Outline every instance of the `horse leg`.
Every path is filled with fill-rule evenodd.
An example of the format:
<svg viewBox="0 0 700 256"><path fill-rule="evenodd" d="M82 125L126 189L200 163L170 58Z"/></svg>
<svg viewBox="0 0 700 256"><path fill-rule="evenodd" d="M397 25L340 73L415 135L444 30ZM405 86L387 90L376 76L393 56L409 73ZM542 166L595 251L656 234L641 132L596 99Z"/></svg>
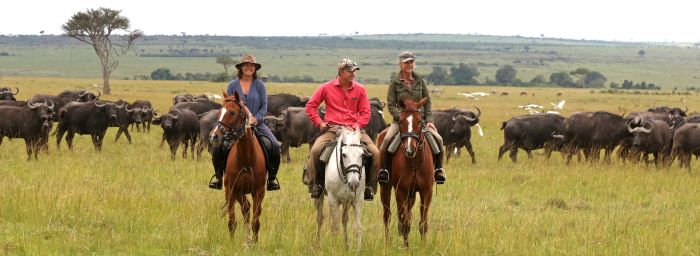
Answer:
<svg viewBox="0 0 700 256"><path fill-rule="evenodd" d="M385 239L388 243L389 241L389 228L391 213L390 202L391 204L391 191L392 187L391 186L387 184L387 185L382 184L380 185L381 195L381 201L383 208L383 218L385 234Z"/></svg>
<svg viewBox="0 0 700 256"><path fill-rule="evenodd" d="M349 242L347 229L347 225L349 218L349 211L350 203L345 203L344 205L343 203L342 215L342 219L344 238L344 244L346 249L348 249L349 245Z"/></svg>
<svg viewBox="0 0 700 256"><path fill-rule="evenodd" d="M323 204L324 196L319 198L315 200L315 205L317 213L317 223L316 242L315 247L319 248L320 244L321 234L321 229L323 222L324 217L323 208Z"/></svg>
<svg viewBox="0 0 700 256"><path fill-rule="evenodd" d="M239 203L241 203L242 207L241 211L243 216L244 224L245 229L246 243L248 243L252 240L251 237L251 233L250 210L251 206L245 194L242 194L238 196Z"/></svg>
<svg viewBox="0 0 700 256"><path fill-rule="evenodd" d="M362 230L361 221L362 206L363 202L363 198L359 197L359 193L357 198L356 197L353 203L354 219L354 224L353 222L354 227L356 244L358 249L361 248L362 244L361 234Z"/></svg>
<svg viewBox="0 0 700 256"><path fill-rule="evenodd" d="M419 228L421 235L422 240L425 240L427 234L428 228L428 213L430 205L432 201L432 195L433 191L431 187L430 189L423 189L423 190L421 194L421 198L420 211L421 217L419 225Z"/></svg>
<svg viewBox="0 0 700 256"><path fill-rule="evenodd" d="M252 224L253 240L252 238L253 243L257 243L258 241L258 235L260 228L260 217L262 209L262 202L264 198L265 194L265 188L264 186L261 190L259 189L253 196L253 215Z"/></svg>
<svg viewBox="0 0 700 256"><path fill-rule="evenodd" d="M331 229L331 234L337 234L339 231L338 213L338 209L339 205L337 200L329 193L328 197L330 212L330 219L329 221Z"/></svg>
<svg viewBox="0 0 700 256"><path fill-rule="evenodd" d="M230 197L234 196L228 193L233 193L229 191L226 191L228 196L227 201L228 224L229 234L230 232L230 237L233 238L234 237L237 224L235 217L235 207L236 201Z"/></svg>
<svg viewBox="0 0 700 256"><path fill-rule="evenodd" d="M408 207L408 193L397 188L396 193L396 201L398 209L398 220L399 218L398 226L399 232L403 237L403 246L408 249L408 235L410 231L410 219L408 215L410 213L410 209Z"/></svg>

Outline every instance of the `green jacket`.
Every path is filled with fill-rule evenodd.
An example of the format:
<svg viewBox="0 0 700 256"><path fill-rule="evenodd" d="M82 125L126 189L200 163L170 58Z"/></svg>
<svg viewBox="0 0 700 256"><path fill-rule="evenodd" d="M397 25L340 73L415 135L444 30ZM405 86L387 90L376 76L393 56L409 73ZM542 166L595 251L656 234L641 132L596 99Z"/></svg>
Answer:
<svg viewBox="0 0 700 256"><path fill-rule="evenodd" d="M387 104L390 112L393 117L394 122L398 122L401 111L401 109L397 103L401 100L409 97L417 102L426 97L428 98L427 102L422 107L423 119L429 122L433 122L432 115L431 101L428 90L423 77L413 71L414 82L411 89L406 88L404 84L400 79L400 71L399 74L390 81L387 96Z"/></svg>

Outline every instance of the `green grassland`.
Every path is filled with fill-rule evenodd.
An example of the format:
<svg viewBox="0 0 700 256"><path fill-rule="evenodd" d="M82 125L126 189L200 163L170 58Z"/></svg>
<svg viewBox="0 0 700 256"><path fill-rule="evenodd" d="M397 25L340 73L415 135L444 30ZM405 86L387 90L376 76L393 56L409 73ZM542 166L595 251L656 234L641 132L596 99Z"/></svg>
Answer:
<svg viewBox="0 0 700 256"><path fill-rule="evenodd" d="M570 71L580 67L601 72L608 77L608 82L621 82L626 79L637 82L646 81L668 89L700 85L700 50L693 45L665 43L632 43L534 38L461 35L369 35L346 37L280 37L150 36L138 41L135 49L121 60L119 68L112 74L115 79L132 78L136 75L148 75L157 68L168 68L174 73L214 73L223 71L222 66L215 63L215 55L231 55L235 58L243 53L253 53L264 66L261 72L266 75L297 76L308 75L319 81L334 77L336 62L342 58L350 58L358 62L362 70L362 78L383 83L387 81L390 73L397 70L397 56L401 51L408 50L415 52L418 57L417 71L426 74L431 72L433 66L439 65L448 68L459 63L469 63L477 65L480 71L479 81L494 80L496 70L506 64L513 65L518 71L517 79L528 81L540 74L548 78L551 73L559 71ZM7 52L11 55L0 57L0 76L13 76L84 78L102 78L98 60L91 47L68 38L53 36L30 36L18 37L0 36L0 52ZM167 54L170 50L209 49L215 52L209 57L142 57L155 54ZM643 49L647 54L642 57L637 54Z"/></svg>
<svg viewBox="0 0 700 256"><path fill-rule="evenodd" d="M699 96L617 95L593 93L587 90L544 88L528 88L535 96L516 96L520 89L497 87L497 91L511 91L511 96L488 96L476 101L465 100L458 92L491 91L485 87L444 87L446 93L433 99L435 109L481 107L485 137L472 137L478 164L471 165L467 153L447 163L448 183L437 187L430 214L430 228L426 241L421 241L417 227L418 212L415 208L410 250L403 250L393 215L389 241L384 240L380 201L364 203L362 220L364 245L361 249L343 249L342 235L330 234L326 225L321 248L312 249L315 227L314 206L300 180L302 165L308 153L307 146L291 150L292 163L281 165L280 176L282 190L268 193L263 204L259 244L245 247L241 230L231 239L221 210L224 194L207 188L211 171L210 156L205 152L202 161L178 158L171 162L167 148L158 146L163 131L157 125L148 133L132 133L135 142L130 145L123 139L114 143L115 129L109 128L102 152L95 152L87 136L76 136L74 150L57 149L52 137L49 154L41 154L38 161L27 161L23 141L5 139L0 149L0 255L240 255L293 255L306 254L329 255L392 255L396 254L439 255L697 255L700 250L700 187L699 164L695 160L692 173L675 166L668 168L621 163L615 159L611 165L574 162L568 167L557 152L547 161L537 152L530 161L522 151L518 163L497 159L497 149L502 143L501 123L513 116L526 114L516 106L527 103L547 105L558 100L555 94L560 90L567 101L563 115L586 110L607 110L620 114L657 105L687 106L692 110L700 108ZM161 112L171 106L171 97L177 93L218 92L224 88L224 83L114 80L112 94L104 99L150 99ZM0 86L20 87L20 100L36 93L56 93L68 88L89 88L99 80L4 76ZM308 96L318 85L269 83L269 93L286 92ZM367 85L369 95L385 98L385 85Z"/></svg>

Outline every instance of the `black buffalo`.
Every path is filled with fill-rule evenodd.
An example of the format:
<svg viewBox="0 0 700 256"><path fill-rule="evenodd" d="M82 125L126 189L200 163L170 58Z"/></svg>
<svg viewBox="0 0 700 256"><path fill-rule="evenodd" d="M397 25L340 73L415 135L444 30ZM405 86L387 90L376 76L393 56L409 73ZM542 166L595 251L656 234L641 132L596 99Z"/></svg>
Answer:
<svg viewBox="0 0 700 256"><path fill-rule="evenodd" d="M281 144L281 155L282 157L286 156L287 162L291 161L289 154L289 147L299 147L304 144L311 143L315 135L319 132L318 128L314 126L312 121L308 118L304 107L289 107L289 108L282 110L278 116L266 116L264 121L271 130Z"/></svg>
<svg viewBox="0 0 700 256"><path fill-rule="evenodd" d="M3 100L16 101L16 98L13 96L15 96L19 93L19 89L16 87L15 86L16 92L13 93L11 89L12 88L4 87L2 88L0 88L0 100Z"/></svg>
<svg viewBox="0 0 700 256"><path fill-rule="evenodd" d="M51 128L52 119L54 104L50 102L43 103L29 103L25 106L21 107L13 106L0 106L0 135L0 145L2 142L3 137L16 138L24 138L28 156L29 161L33 153L36 160L40 148L46 146L47 137Z"/></svg>
<svg viewBox="0 0 700 256"><path fill-rule="evenodd" d="M205 95L194 95L187 93L185 94L180 94L173 97L173 105L175 105L182 102L192 102L196 101L207 100L208 102L209 98Z"/></svg>
<svg viewBox="0 0 700 256"><path fill-rule="evenodd" d="M199 124L197 116L194 112L187 109L174 109L160 117L159 121L164 133L164 137L168 143L171 151L171 159L175 160L175 156L180 143L183 143L183 158L187 159L187 147L190 145L192 157L195 158L195 147L199 133Z"/></svg>
<svg viewBox="0 0 700 256"><path fill-rule="evenodd" d="M527 152L528 158L532 159L531 151L544 148L545 157L549 159L552 151L561 149L563 142L560 136L564 135L564 122L565 118L556 114L539 114L535 115L526 115L513 117L509 120L502 123L501 128L504 134L504 144L499 148L498 155L499 161L506 151L510 151L509 156L514 163L517 162L517 155L518 149L522 149Z"/></svg>
<svg viewBox="0 0 700 256"><path fill-rule="evenodd" d="M628 132L632 134L632 147L636 152L640 152L645 163L648 163L648 155L651 154L654 156L654 162L658 165L661 161L666 162L669 158L672 146L673 132L670 126L665 121L659 120L647 120L638 127L632 128L632 122L628 122Z"/></svg>
<svg viewBox="0 0 700 256"><path fill-rule="evenodd" d="M465 147L470 155L473 164L476 163L474 150L471 141L471 127L477 125L478 125L481 111L477 106L474 111L464 111L454 108L446 110L437 110L433 111L433 121L437 131L442 138L446 153L446 160L448 163L453 154L457 154L462 147Z"/></svg>
<svg viewBox="0 0 700 256"><path fill-rule="evenodd" d="M268 102L268 106L266 116L276 116L280 114L280 111L285 109L289 107L304 107L310 98L304 97L302 98L298 96L290 94L282 93L280 94L272 94L267 97Z"/></svg>
<svg viewBox="0 0 700 256"><path fill-rule="evenodd" d="M382 131L389 126L384 118L383 111L386 104L378 99L374 98L370 100L370 104L371 114L369 122L365 128L364 127L365 131L372 140L376 140L378 134Z"/></svg>
<svg viewBox="0 0 700 256"><path fill-rule="evenodd" d="M32 97L35 101L40 102L44 100L50 101L55 103L55 109L60 110L64 106L69 103L74 101L81 102L87 102L99 100L101 94L98 90L98 95L86 90L66 90L56 95L48 95L38 94Z"/></svg>
<svg viewBox="0 0 700 256"><path fill-rule="evenodd" d="M686 123L678 128L673 135L673 143L670 162L674 161L677 156L679 158L681 167L687 167L689 172L691 169L690 163L692 155L700 156L700 123Z"/></svg>
<svg viewBox="0 0 700 256"><path fill-rule="evenodd" d="M117 108L116 111L117 116L115 122L110 122L109 127L117 127L118 129L115 138L115 142L119 139L122 134L124 134L130 144L132 144L132 140L131 135L128 129L130 125L142 122L143 112L142 108L134 108L128 103L122 100L120 100L114 103L125 107L121 108Z"/></svg>
<svg viewBox="0 0 700 256"><path fill-rule="evenodd" d="M600 150L605 148L605 162L608 163L611 161L610 157L615 147L623 140L632 136L627 129L627 122L630 119L626 119L619 115L602 111L596 112L581 112L573 114L564 120L564 141L566 149L567 163L569 163L573 154L582 150L586 158L590 161L597 161L600 156Z"/></svg>
<svg viewBox="0 0 700 256"><path fill-rule="evenodd" d="M143 126L143 132L150 131L150 126L152 121L156 114L154 109L150 101L144 100L135 100L131 105L131 107L136 108L140 108L143 113L142 119L140 124L136 122L132 127L132 131L135 125L137 131L140 131L140 126Z"/></svg>
<svg viewBox="0 0 700 256"><path fill-rule="evenodd" d="M96 101L90 102L71 102L59 110L58 116L59 122L57 133L57 147L60 148L60 142L67 131L66 139L69 149L72 149L73 143L73 139L76 133L80 135L90 134L94 146L97 151L101 150L105 133L110 124L117 122L117 109L125 107L122 105L118 105L112 102L100 103Z"/></svg>
<svg viewBox="0 0 700 256"><path fill-rule="evenodd" d="M186 109L192 111L197 115L200 115L212 110L221 108L221 104L207 100L206 101L202 101L182 102L178 103L171 107L171 110L181 110Z"/></svg>
<svg viewBox="0 0 700 256"><path fill-rule="evenodd" d="M201 159L201 155L205 147L211 154L212 150L211 148L212 146L210 140L208 139L209 135L214 128L215 124L218 119L219 110L211 110L199 116L199 141L197 145L197 160Z"/></svg>

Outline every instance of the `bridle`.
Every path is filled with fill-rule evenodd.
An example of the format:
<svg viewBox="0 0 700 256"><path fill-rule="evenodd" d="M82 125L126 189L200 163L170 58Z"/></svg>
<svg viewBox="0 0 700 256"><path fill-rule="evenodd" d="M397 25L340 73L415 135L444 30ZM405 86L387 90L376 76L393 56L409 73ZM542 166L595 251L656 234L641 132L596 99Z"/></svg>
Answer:
<svg viewBox="0 0 700 256"><path fill-rule="evenodd" d="M362 166L357 164L353 164L346 166L341 156L343 155L343 147L347 146L350 147L358 147L364 149L361 143L357 144L353 143L354 144L346 144L342 138L340 145L336 150L336 163L340 165L338 169L341 175L339 175L344 183L348 183L347 175L351 173L357 173L359 177L358 179L361 180L362 176ZM364 156L364 151L363 154Z"/></svg>
<svg viewBox="0 0 700 256"><path fill-rule="evenodd" d="M245 134L246 127L249 120L249 116L246 112L244 107L239 102L233 101L238 105L240 110L239 114L239 118L243 118L243 122L241 122L240 126L234 127L221 121L215 122L215 126L222 131L223 135L223 140L231 143L228 145L233 145L236 141L242 138Z"/></svg>
<svg viewBox="0 0 700 256"><path fill-rule="evenodd" d="M405 148L406 156L410 158L416 157L415 156L419 149L421 149L424 141L423 140L421 136L422 130L423 132L422 125L423 124L421 124L418 132L405 132L399 131L400 138L402 141L407 138L412 138L416 140L418 144L417 143L417 148L412 153L408 153L408 150L407 150L410 145L405 145ZM414 113L418 112L417 113L421 114L421 111L417 109L413 109L411 110L402 110L401 113L411 112Z"/></svg>

